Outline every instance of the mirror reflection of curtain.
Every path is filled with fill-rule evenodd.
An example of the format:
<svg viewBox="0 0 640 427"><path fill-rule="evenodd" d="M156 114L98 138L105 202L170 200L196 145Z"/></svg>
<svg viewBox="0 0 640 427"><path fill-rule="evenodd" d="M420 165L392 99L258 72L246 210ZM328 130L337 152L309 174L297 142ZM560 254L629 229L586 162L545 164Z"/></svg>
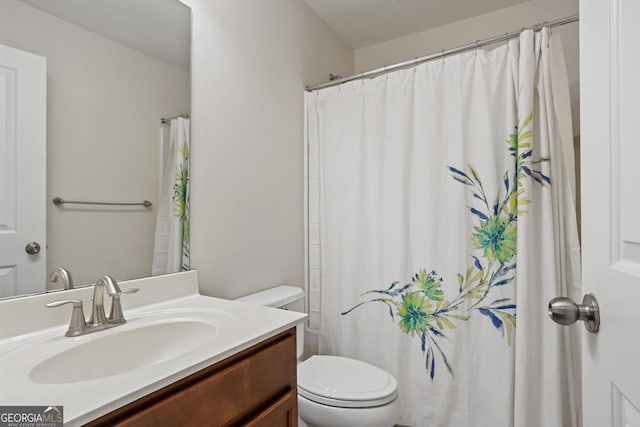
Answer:
<svg viewBox="0 0 640 427"><path fill-rule="evenodd" d="M189 246L189 190L190 120L180 117L170 121L169 143L162 181L163 185L157 215L152 271L153 275L189 270L190 265Z"/></svg>

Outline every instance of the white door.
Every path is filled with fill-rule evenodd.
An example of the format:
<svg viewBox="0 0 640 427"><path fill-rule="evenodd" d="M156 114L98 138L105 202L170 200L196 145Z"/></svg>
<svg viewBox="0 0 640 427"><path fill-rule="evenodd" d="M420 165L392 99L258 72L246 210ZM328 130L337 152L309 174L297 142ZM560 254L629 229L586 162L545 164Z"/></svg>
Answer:
<svg viewBox="0 0 640 427"><path fill-rule="evenodd" d="M46 188L46 59L30 53L0 45L0 297L43 291L46 286L45 270ZM40 246L30 245L28 254L27 247L32 242Z"/></svg>
<svg viewBox="0 0 640 427"><path fill-rule="evenodd" d="M581 110L582 202L583 292L594 294L598 301L601 314L600 331L596 334L584 333L582 346L583 362L583 406L585 427L624 426L640 426L640 263L640 0L580 0Z"/></svg>

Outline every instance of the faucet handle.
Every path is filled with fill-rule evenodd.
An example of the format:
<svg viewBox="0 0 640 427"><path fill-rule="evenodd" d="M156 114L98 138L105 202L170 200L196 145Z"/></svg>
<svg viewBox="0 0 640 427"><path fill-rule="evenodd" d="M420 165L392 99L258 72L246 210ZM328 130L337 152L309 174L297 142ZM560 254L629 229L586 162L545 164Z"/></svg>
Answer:
<svg viewBox="0 0 640 427"><path fill-rule="evenodd" d="M110 313L107 319L110 324L122 324L126 323L123 313L120 298L121 294L132 294L137 292L140 290L137 288L128 288L124 289L121 289L119 293L113 295Z"/></svg>
<svg viewBox="0 0 640 427"><path fill-rule="evenodd" d="M52 308L56 308L68 304L72 304L73 306L72 315L69 326L65 334L67 337L77 336L82 334L86 328L86 321L84 315L83 308L83 304L81 300L73 299L68 300L61 300L52 302L45 305L47 307Z"/></svg>

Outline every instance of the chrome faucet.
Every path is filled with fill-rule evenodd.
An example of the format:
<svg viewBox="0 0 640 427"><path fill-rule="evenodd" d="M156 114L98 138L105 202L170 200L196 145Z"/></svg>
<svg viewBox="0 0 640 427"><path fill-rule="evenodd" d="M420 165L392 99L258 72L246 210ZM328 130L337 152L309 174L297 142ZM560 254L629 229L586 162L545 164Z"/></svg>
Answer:
<svg viewBox="0 0 640 427"><path fill-rule="evenodd" d="M67 336L79 336L117 326L127 322L124 318L120 300L121 293L134 293L139 290L134 288L122 290L115 279L110 276L104 276L97 281L95 285L92 300L92 312L88 321L85 320L82 303L82 301L77 299L57 301L46 304L46 307L58 307L67 304L72 304L73 308L72 317L68 328L65 334ZM104 306L104 294L105 290L112 298L111 311L107 318Z"/></svg>
<svg viewBox="0 0 640 427"><path fill-rule="evenodd" d="M136 293L139 289L133 288L122 290L115 279L107 275L97 281L94 290L91 318L87 324L97 326L106 324L110 326L114 326L126 323L124 318L120 300L121 294L128 293ZM107 318L104 308L103 300L104 294L105 289L107 294L112 297L112 302L109 316Z"/></svg>
<svg viewBox="0 0 640 427"><path fill-rule="evenodd" d="M70 271L63 267L58 267L56 270L49 274L48 279L51 282L55 283L61 281L65 290L72 289L75 287L73 281Z"/></svg>
<svg viewBox="0 0 640 427"><path fill-rule="evenodd" d="M118 296L122 292L116 280L107 275L99 279L98 280L95 285L92 300L92 311L87 325L95 327L106 325L108 321L104 307L104 291L106 290L107 294L112 297Z"/></svg>

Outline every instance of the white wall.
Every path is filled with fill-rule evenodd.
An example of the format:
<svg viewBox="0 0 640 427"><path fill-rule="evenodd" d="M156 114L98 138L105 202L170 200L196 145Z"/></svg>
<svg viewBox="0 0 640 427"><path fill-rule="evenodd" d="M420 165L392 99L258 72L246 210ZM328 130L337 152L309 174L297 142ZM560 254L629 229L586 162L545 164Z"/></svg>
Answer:
<svg viewBox="0 0 640 427"><path fill-rule="evenodd" d="M164 63L91 33L15 0L0 0L0 43L47 57L47 146L47 214L48 272L61 265L70 269L77 285L92 283L101 275L110 274L119 279L150 275L156 211L142 208L112 209L79 207L59 209L50 200L56 196L74 200L141 201L145 198L157 203L159 168L159 117L187 112L189 105L189 71Z"/></svg>
<svg viewBox="0 0 640 427"><path fill-rule="evenodd" d="M361 72L407 60L473 42L477 40L494 36L529 26L578 13L579 0L532 0L525 3L429 30L358 49L355 53L355 71ZM579 133L579 64L578 23L553 28L553 33L562 37L571 91L574 134Z"/></svg>
<svg viewBox="0 0 640 427"><path fill-rule="evenodd" d="M191 239L192 267L198 269L201 292L211 295L232 298L280 284L302 285L304 281L303 179L303 92L305 86L326 81L330 72L346 75L353 73L353 51L301 0L183 0L193 11L192 78L192 126Z"/></svg>

